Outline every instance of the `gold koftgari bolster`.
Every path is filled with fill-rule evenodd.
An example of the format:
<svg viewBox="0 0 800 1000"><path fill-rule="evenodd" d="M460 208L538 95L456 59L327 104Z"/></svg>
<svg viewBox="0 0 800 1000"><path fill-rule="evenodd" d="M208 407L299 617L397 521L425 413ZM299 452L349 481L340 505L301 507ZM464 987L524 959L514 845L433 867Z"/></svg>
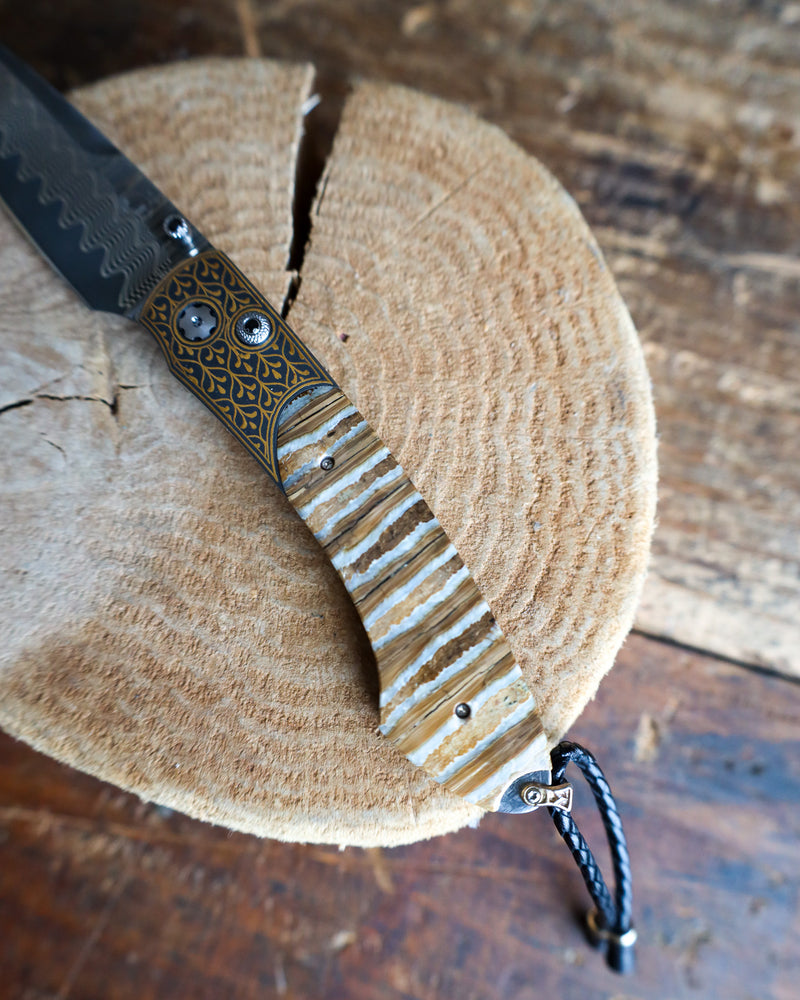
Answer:
<svg viewBox="0 0 800 1000"><path fill-rule="evenodd" d="M298 393L313 386L333 386L330 376L261 294L224 254L212 248L188 259L169 273L147 299L137 320L155 335L172 373L211 410L280 486L281 482L276 455L277 418L283 404Z"/></svg>

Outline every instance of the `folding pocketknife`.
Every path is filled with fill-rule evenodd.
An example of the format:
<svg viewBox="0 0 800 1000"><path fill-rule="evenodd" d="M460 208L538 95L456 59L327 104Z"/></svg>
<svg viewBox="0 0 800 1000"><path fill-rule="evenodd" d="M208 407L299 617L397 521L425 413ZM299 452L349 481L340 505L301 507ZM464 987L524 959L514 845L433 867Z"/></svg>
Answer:
<svg viewBox="0 0 800 1000"><path fill-rule="evenodd" d="M324 549L351 596L373 648L379 673L381 730L401 752L447 788L487 810L523 812L542 804L554 805L549 751L534 699L491 612L445 532L398 463L328 373L248 279L108 139L18 58L0 47L0 198L37 247L92 309L125 315L153 333L173 374L215 414L286 495Z"/></svg>

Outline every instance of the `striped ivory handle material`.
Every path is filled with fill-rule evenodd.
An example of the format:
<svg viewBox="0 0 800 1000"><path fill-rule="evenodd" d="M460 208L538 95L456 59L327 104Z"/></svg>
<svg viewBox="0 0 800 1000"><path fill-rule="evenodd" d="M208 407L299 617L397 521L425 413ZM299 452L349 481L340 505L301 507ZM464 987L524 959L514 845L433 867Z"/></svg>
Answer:
<svg viewBox="0 0 800 1000"><path fill-rule="evenodd" d="M320 386L303 393L284 406L278 417L277 448L278 470L286 494L331 559L354 602L374 649L379 673L381 730L405 755L449 789L487 810L497 809L505 790L520 775L551 769L546 741L533 699L501 631L449 539L400 466L339 388Z"/></svg>

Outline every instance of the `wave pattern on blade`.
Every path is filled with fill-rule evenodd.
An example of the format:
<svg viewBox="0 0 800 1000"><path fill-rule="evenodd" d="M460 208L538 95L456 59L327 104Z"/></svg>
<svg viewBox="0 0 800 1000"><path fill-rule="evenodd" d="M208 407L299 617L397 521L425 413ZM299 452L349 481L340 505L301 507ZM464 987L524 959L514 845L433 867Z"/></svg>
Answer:
<svg viewBox="0 0 800 1000"><path fill-rule="evenodd" d="M25 68L19 68L9 53L3 53L0 64L0 159L6 166L1 197L15 207L15 213L45 254L92 306L132 314L172 267L189 253L179 240L170 239L163 229L165 219L178 213L174 206L132 163L65 100ZM206 247L208 241L193 229L197 251ZM18 206L16 200L27 188ZM24 81L16 73L27 73Z"/></svg>

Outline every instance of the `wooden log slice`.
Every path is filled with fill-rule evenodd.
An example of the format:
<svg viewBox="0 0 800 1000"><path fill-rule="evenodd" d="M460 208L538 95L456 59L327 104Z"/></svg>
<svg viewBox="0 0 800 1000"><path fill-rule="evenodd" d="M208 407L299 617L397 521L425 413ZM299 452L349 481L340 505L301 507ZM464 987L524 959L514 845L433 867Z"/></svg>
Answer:
<svg viewBox="0 0 800 1000"><path fill-rule="evenodd" d="M159 803L229 827L288 840L391 846L452 830L478 818L482 811L441 788L381 736L374 659L357 615L337 575L284 496L206 410L171 377L150 334L125 320L88 311L35 254L4 214L0 219L0 328L4 361L0 445L2 500L0 726L44 752ZM655 442L649 386L634 328L595 243L572 200L549 174L501 133L463 110L400 88L359 84L347 102L312 214L312 235L290 321L393 451L453 541L505 633L536 699L550 742L557 740L591 697L631 624L646 565L654 514ZM262 61L205 61L126 75L80 91L75 100L279 307L287 290L295 164L311 69Z"/></svg>

